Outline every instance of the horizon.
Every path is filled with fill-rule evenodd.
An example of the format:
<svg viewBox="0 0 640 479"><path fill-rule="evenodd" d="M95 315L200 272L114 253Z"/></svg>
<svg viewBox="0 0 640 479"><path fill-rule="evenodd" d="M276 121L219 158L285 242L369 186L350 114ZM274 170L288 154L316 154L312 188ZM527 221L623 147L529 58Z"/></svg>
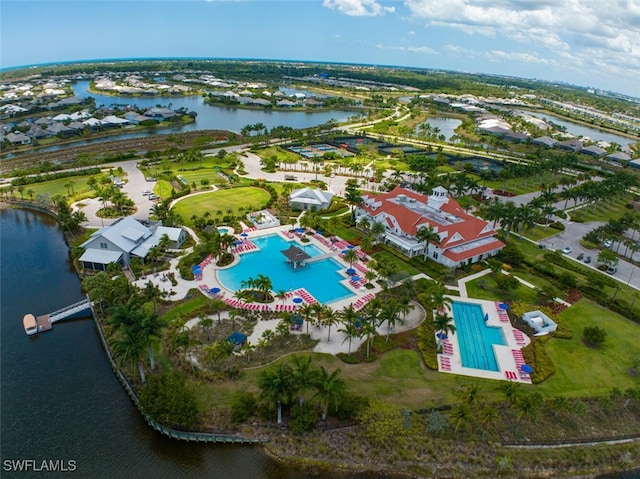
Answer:
<svg viewBox="0 0 640 479"><path fill-rule="evenodd" d="M567 6L559 0L506 1L487 7L485 0L453 0L445 4L424 0L385 1L371 0L308 0L292 1L246 0L133 0L118 2L103 0L59 0L52 2L37 0L1 0L0 5L1 70L6 70L61 63L143 59L227 59L381 66L502 76L611 92L634 97L639 95L637 81L640 71L640 51L637 47L640 29L633 21L636 11L640 15L640 5L615 0L603 11L595 0L576 0Z"/></svg>
<svg viewBox="0 0 640 479"><path fill-rule="evenodd" d="M575 84L563 81L556 81L537 78L528 78L505 74L501 74L476 71L460 71L401 65L339 62L292 59L239 58L223 57L204 57L186 56L184 57L155 57L103 58L51 61L36 64L20 65L5 67L0 67L0 74L11 71L26 70L36 68L43 68L51 66L92 64L97 63L123 62L188 61L192 60L199 61L255 62L274 63L292 63L338 65L347 66L361 66L392 69L396 68L423 71L439 71L448 73L468 75L484 75L492 77L512 78L518 80L551 85L560 85L571 88L580 89L589 89L594 87ZM640 91L638 97L612 90L597 89L612 94L621 95L633 99L640 100Z"/></svg>

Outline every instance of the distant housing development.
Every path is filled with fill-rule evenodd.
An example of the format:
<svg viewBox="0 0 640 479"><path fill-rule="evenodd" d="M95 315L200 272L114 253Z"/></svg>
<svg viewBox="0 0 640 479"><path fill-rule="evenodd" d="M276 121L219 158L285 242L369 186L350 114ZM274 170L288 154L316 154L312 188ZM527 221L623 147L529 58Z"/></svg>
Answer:
<svg viewBox="0 0 640 479"><path fill-rule="evenodd" d="M386 227L385 241L410 257L427 252L435 262L451 267L473 263L497 254L505 245L495 237L496 232L489 223L464 211L456 201L448 197L446 189L437 186L429 197L401 187L396 187L391 192L378 194L364 194L362 203L357 209L356 214L357 218L368 217L371 221L382 222ZM418 238L419 229L432 227L439 237L438 241L428 245Z"/></svg>

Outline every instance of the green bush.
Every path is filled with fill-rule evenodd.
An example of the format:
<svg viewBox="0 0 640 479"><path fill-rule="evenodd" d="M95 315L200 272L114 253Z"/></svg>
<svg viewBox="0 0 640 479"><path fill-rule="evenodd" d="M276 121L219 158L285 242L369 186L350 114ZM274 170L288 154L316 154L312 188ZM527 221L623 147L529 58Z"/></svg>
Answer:
<svg viewBox="0 0 640 479"><path fill-rule="evenodd" d="M596 326L586 326L583 331L583 339L590 344L594 346L598 347L604 343L606 339L607 334L605 330Z"/></svg>
<svg viewBox="0 0 640 479"><path fill-rule="evenodd" d="M422 356L426 366L430 369L434 370L438 370L437 353L436 355L437 345L435 337L435 331L431 319L430 320L431 314L429 312L427 318L417 329L416 337L417 337L418 348Z"/></svg>
<svg viewBox="0 0 640 479"><path fill-rule="evenodd" d="M231 421L237 424L238 423L244 422L248 419L255 413L257 401L253 393L249 392L242 392L234 397L231 404Z"/></svg>
<svg viewBox="0 0 640 479"><path fill-rule="evenodd" d="M550 227L557 230L563 231L565 230L565 226L563 223L559 222L554 222L549 225L549 227Z"/></svg>
<svg viewBox="0 0 640 479"><path fill-rule="evenodd" d="M291 408L291 420L289 424L290 430L296 433L299 433L311 430L317 422L318 416L317 410L310 403L303 403L302 407L297 404Z"/></svg>
<svg viewBox="0 0 640 479"><path fill-rule="evenodd" d="M341 420L353 420L369 405L369 398L355 394L349 393L345 393L343 396L339 406L331 407L329 411L330 415Z"/></svg>
<svg viewBox="0 0 640 479"><path fill-rule="evenodd" d="M532 383L537 384L543 382L555 373L555 365L549 356L547 355L545 347L546 343L552 337L548 336L543 336L532 339L534 340L527 346L521 349L526 362L533 367L534 371L531 375Z"/></svg>

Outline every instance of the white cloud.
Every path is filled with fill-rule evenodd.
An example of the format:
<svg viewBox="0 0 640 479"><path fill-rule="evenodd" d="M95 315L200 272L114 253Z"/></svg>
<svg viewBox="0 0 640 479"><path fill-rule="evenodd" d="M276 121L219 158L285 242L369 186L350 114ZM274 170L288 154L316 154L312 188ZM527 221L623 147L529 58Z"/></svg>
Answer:
<svg viewBox="0 0 640 479"><path fill-rule="evenodd" d="M453 28L464 32L469 35L481 35L501 42L492 54L498 52L493 58L559 66L569 69L580 69L584 72L597 71L609 74L615 72L631 81L640 67L640 1L636 0L414 0L404 0L405 5L411 13L411 19L426 22L427 27ZM506 53L506 49L525 50L529 53ZM509 59L504 55L513 55Z"/></svg>
<svg viewBox="0 0 640 479"><path fill-rule="evenodd" d="M351 16L378 16L388 12L391 13L395 12L395 7L384 7L375 0L323 0L323 5L324 7L337 10L342 13Z"/></svg>
<svg viewBox="0 0 640 479"><path fill-rule="evenodd" d="M436 55L439 53L430 47L426 46L407 46L409 47L401 46L395 46L389 45L377 44L376 48L383 50L408 52L425 54Z"/></svg>

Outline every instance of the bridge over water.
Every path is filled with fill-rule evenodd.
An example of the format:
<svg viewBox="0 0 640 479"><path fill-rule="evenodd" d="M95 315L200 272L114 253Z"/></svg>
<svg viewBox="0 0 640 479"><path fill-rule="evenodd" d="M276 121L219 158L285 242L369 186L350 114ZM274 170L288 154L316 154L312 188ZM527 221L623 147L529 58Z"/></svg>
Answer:
<svg viewBox="0 0 640 479"><path fill-rule="evenodd" d="M83 311L90 309L92 302L88 299L84 299L84 300L77 302L55 311L48 314L37 316L36 321L38 333L51 330L54 322L60 321L71 317Z"/></svg>

